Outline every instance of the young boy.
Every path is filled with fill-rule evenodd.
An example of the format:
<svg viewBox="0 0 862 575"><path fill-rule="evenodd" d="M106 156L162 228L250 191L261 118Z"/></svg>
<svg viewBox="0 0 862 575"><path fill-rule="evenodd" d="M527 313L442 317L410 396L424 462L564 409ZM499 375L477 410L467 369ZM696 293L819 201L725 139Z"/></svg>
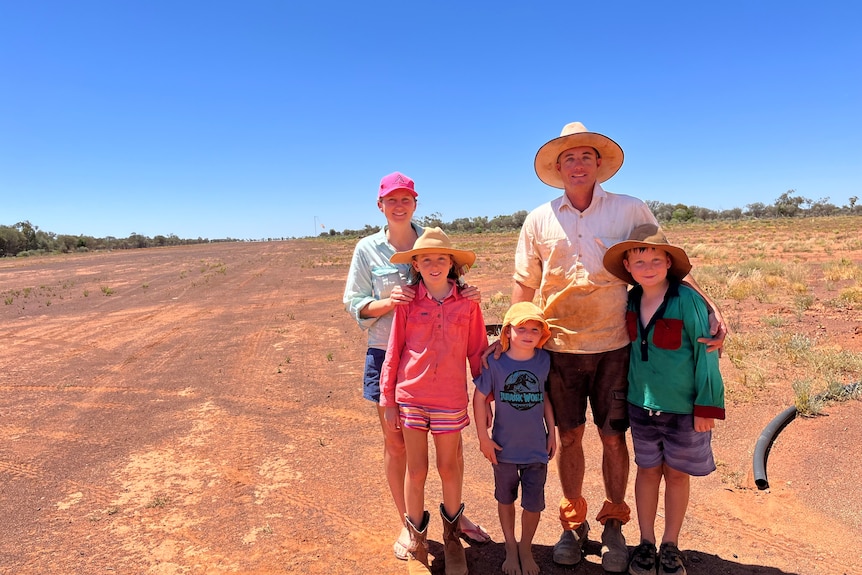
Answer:
<svg viewBox="0 0 862 575"><path fill-rule="evenodd" d="M507 575L537 575L539 570L532 553L532 541L545 505L544 492L548 462L556 450L554 415L545 388L550 366L550 355L541 348L552 334L541 310L529 301L513 304L505 315L500 340L504 352L497 360L489 356L489 366L476 378L473 403L475 422L485 422L491 400L497 403L491 438L485 425L476 425L481 451L493 465L495 482L495 497L505 542L506 556L501 570ZM515 536L515 502L520 484L522 492L521 499L522 510L520 543Z"/></svg>
<svg viewBox="0 0 862 575"><path fill-rule="evenodd" d="M701 296L680 281L692 268L684 249L669 244L662 230L653 224L637 226L627 240L612 246L604 256L604 267L617 277L634 286L629 292L626 322L632 345L628 378L629 415L637 468L635 495L641 542L634 550L629 569L631 575L663 574L686 575L686 570L677 544L689 498L690 476L704 476L716 470L710 444L715 419L725 419L724 391L716 352L709 353L697 338L709 336L708 310ZM665 527L658 554L656 548L655 524L661 479L665 481Z"/></svg>

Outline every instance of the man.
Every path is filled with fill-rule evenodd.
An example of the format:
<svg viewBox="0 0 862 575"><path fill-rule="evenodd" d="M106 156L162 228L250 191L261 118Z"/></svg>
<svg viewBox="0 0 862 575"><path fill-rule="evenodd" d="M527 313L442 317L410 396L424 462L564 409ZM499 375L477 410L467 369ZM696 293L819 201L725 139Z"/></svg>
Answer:
<svg viewBox="0 0 862 575"><path fill-rule="evenodd" d="M624 324L628 286L605 269L601 260L610 245L626 239L637 225L658 222L644 202L634 197L609 193L600 186L617 172L624 161L621 146L604 135L588 131L579 121L565 125L560 136L540 147L535 159L535 172L545 184L566 190L562 196L531 211L522 227L516 252L512 303L535 300L544 311L553 335L545 346L552 358L548 389L560 437L558 467L563 494L559 513L564 532L552 552L555 563L574 566L582 559L582 547L588 533L587 504L582 494L585 465L582 443L588 400L603 446L602 470L606 499L596 518L604 527L602 535L602 566L606 572L627 571L627 547L620 527L631 518L625 499L629 468L629 456L625 435L628 425L626 399L630 341ZM718 312L711 323L715 339L701 339L711 352L721 347L726 332ZM704 295L690 276L684 281ZM713 311L717 308L705 298Z"/></svg>

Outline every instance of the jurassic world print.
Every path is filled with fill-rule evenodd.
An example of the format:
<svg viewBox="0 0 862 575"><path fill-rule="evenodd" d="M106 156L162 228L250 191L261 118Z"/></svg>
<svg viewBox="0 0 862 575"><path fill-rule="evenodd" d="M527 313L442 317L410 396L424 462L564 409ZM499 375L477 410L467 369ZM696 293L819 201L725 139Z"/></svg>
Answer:
<svg viewBox="0 0 862 575"><path fill-rule="evenodd" d="M531 371L523 370L518 370L510 374L507 378L504 386L499 395L499 400L508 404L520 411L525 411L530 409L535 406L543 403L544 399L542 387L537 377Z"/></svg>

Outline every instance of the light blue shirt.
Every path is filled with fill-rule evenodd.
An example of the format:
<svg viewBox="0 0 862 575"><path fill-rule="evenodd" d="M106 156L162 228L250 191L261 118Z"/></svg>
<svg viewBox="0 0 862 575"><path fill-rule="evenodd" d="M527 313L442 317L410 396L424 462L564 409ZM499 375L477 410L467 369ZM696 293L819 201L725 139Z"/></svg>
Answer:
<svg viewBox="0 0 862 575"><path fill-rule="evenodd" d="M360 311L371 302L389 297L393 288L397 285L403 286L407 284L411 264L392 264L389 259L396 251L387 239L385 226L381 231L361 239L356 245L349 270L343 300L346 311L353 317L361 328L368 331L368 347L385 350L388 344L394 313L391 311L379 317L373 318L360 318ZM418 236L424 232L423 228L415 223L411 223Z"/></svg>

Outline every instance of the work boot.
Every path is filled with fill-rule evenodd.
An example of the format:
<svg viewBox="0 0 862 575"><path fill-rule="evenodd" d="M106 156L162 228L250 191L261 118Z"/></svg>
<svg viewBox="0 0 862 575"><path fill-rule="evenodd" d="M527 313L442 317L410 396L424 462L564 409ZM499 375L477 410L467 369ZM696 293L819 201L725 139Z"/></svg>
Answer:
<svg viewBox="0 0 862 575"><path fill-rule="evenodd" d="M414 526L407 515L405 514L406 525L410 535L410 542L408 546L408 552L407 563L409 575L430 575L431 573L429 566L428 557L427 528L430 519L430 515L428 511L424 511L421 524L418 528Z"/></svg>
<svg viewBox="0 0 862 575"><path fill-rule="evenodd" d="M449 518L446 513L442 502L440 508L440 512L443 522L443 535L444 553L445 575L467 575L468 573L465 551L460 541L461 531L459 522L464 510L464 504L462 503L454 518Z"/></svg>
<svg viewBox="0 0 862 575"><path fill-rule="evenodd" d="M626 571L628 566L628 553L624 536L621 531L622 524L620 520L616 519L607 519L605 523L601 538L602 542L601 551L602 568L607 572L616 573L621 573Z"/></svg>
<svg viewBox="0 0 862 575"><path fill-rule="evenodd" d="M574 530L564 530L558 542L554 545L553 552L553 561L557 564L567 566L572 566L578 564L581 560L583 556L582 548L587 539L589 528L589 524L585 521Z"/></svg>

